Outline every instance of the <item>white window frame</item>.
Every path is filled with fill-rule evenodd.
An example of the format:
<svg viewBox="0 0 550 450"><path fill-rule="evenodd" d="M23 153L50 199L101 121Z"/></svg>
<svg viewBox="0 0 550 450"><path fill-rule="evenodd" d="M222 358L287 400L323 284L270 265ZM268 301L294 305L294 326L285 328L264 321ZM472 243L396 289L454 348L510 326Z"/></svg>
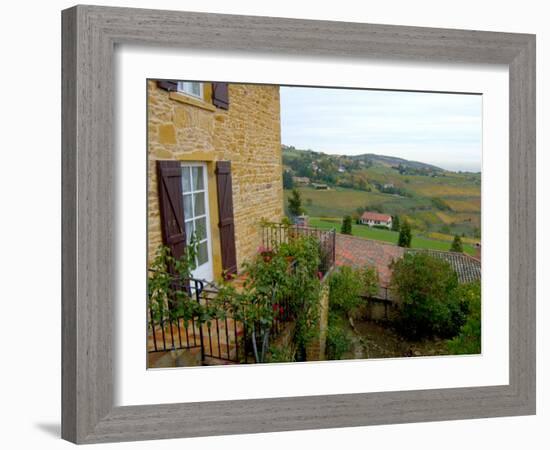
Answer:
<svg viewBox="0 0 550 450"><path fill-rule="evenodd" d="M212 271L212 277L214 274L211 227L210 220L210 210L209 193L207 164L205 162L189 161L182 161L180 166L182 171L184 167L202 167L203 171L203 189L195 190L193 188L193 184L192 171L190 171L191 179L190 177L191 191L184 191L182 186L182 196L191 195L191 207L193 211L193 217L191 218L184 217L184 223L187 224L187 223L204 217L206 221L206 237L198 241L197 244L207 242L207 249L208 263L210 264ZM205 207L205 214L194 216L195 204L194 194L198 193L204 193ZM194 272L199 270L201 266L197 267ZM198 263L197 256L195 262ZM191 238L189 235L187 239ZM190 242L186 242L187 245Z"/></svg>
<svg viewBox="0 0 550 450"><path fill-rule="evenodd" d="M182 81L178 81L177 84L177 92L179 92L192 97L197 98L202 100L203 98L204 87L202 82L194 82ZM199 86L199 93L198 95L196 94L190 89L190 85L194 85L192 84L198 84Z"/></svg>

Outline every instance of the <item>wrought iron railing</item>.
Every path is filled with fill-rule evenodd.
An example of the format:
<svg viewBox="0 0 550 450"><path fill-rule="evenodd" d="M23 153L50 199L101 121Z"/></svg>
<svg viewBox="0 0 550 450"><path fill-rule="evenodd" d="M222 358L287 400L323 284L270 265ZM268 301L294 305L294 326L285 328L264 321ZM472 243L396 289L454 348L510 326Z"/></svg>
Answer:
<svg viewBox="0 0 550 450"><path fill-rule="evenodd" d="M153 353L195 348L200 348L201 363L205 363L206 358L214 358L227 361L238 362L246 359L246 350L244 346L246 339L246 331L243 325L229 316L222 318L214 318L207 322L201 322L198 317L192 317L187 319L173 315L170 310L169 298L165 309L160 318L158 312L155 312L152 303L148 304L148 352ZM201 280L190 278L185 280L173 280L172 289L179 289L187 292L187 297L179 300L183 301L197 302L206 306L218 293L216 286Z"/></svg>
<svg viewBox="0 0 550 450"><path fill-rule="evenodd" d="M312 236L319 242L320 258L319 270L324 277L335 265L336 249L336 233L335 229L327 230L293 224L289 224L266 222L261 225L261 232L262 246L276 250L281 243L288 243L294 238L301 236Z"/></svg>
<svg viewBox="0 0 550 450"><path fill-rule="evenodd" d="M253 362L251 327L258 331L259 324L249 324L249 329L240 321L233 318L228 310L223 318L215 317L205 322L201 322L198 317L192 317L186 320L182 317L174 316L170 310L170 299L167 298L165 307L161 317L155 312L152 304L148 303L148 333L147 344L149 353L169 352L179 350L199 349L201 365L214 363L212 359L224 362L241 363ZM171 284L172 290L184 290L188 295L179 301L197 302L203 305L207 305L215 299L219 292L217 286L202 280L190 278L183 280L174 279ZM293 320L289 297L279 301L280 312L273 320L270 331L272 336L277 336L283 329L285 323ZM259 336L258 332L254 335Z"/></svg>

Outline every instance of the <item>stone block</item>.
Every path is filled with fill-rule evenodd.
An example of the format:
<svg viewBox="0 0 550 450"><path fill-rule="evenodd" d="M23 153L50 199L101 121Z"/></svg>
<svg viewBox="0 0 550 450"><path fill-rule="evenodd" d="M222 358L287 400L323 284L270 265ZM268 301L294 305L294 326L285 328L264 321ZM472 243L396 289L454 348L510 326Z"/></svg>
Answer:
<svg viewBox="0 0 550 450"><path fill-rule="evenodd" d="M159 143L164 144L176 144L176 138L175 129L173 124L162 124L164 125L159 125L158 130L158 135Z"/></svg>

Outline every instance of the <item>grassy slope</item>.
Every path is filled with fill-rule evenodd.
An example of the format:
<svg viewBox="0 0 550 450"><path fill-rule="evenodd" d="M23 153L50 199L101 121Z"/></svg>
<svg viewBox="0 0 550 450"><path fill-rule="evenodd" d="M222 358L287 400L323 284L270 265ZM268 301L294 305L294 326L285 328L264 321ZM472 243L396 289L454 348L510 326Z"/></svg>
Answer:
<svg viewBox="0 0 550 450"><path fill-rule="evenodd" d="M364 225L352 224L352 234L355 236L396 244L398 239L398 232L373 228ZM449 241L430 239L423 237L413 235L413 239L411 245L412 248L416 248L449 251L450 247ZM330 229L335 228L338 233L340 231L341 219L310 217L310 225L322 229ZM465 253L475 256L475 250L473 246L469 244L463 244ZM449 236L442 235L446 238Z"/></svg>
<svg viewBox="0 0 550 450"><path fill-rule="evenodd" d="M342 216L354 212L357 208L369 205L382 205L384 210L393 211L398 214L404 214L412 208L428 208L431 204L429 199L423 198L409 198L375 192L368 192L338 187L327 190L317 190L310 187L300 187L299 190L301 192L303 204L309 215L319 217L328 216L326 217ZM285 205L289 192L285 190Z"/></svg>

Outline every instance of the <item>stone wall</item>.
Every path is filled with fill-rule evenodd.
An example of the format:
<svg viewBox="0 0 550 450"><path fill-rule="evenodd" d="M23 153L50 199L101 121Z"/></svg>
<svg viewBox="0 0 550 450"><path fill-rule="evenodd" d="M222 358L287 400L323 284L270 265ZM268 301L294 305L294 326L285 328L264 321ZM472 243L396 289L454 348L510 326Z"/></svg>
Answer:
<svg viewBox="0 0 550 450"><path fill-rule="evenodd" d="M221 276L221 262L218 223L218 211L215 172L215 161L228 159L232 164L233 195L237 262L239 266L254 254L260 242L259 223L261 218L279 222L283 215L282 162L280 132L280 107L278 86L238 84L229 84L229 110L217 109L211 102L211 83L204 83L204 99L196 99L180 93L166 91L158 88L155 81L148 81L148 258L150 262L162 241L159 214L155 163L156 159L206 162L208 171L209 202L214 270L215 277Z"/></svg>
<svg viewBox="0 0 550 450"><path fill-rule="evenodd" d="M329 292L330 294L328 278L325 278L322 283L319 302L319 315L318 330L319 332L317 338L308 345L306 349L306 359L309 361L320 361L326 359L326 342L328 327L329 299Z"/></svg>

